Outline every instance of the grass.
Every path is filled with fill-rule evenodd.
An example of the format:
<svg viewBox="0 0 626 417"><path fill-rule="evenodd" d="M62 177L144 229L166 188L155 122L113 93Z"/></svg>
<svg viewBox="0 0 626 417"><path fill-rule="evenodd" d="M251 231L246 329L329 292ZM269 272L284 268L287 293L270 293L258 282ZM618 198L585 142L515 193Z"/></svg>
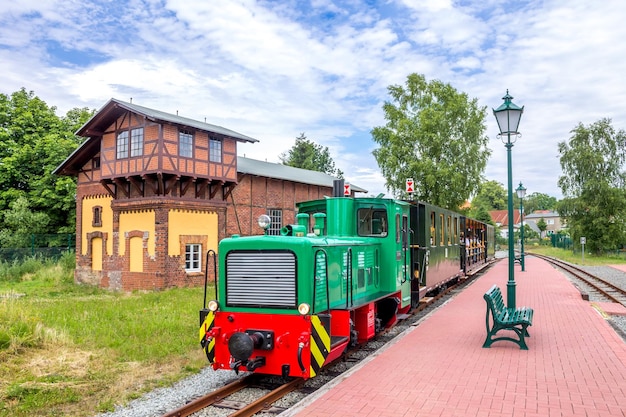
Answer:
<svg viewBox="0 0 626 417"><path fill-rule="evenodd" d="M598 256L590 254L585 254L584 261L581 252L574 253L571 249L565 249L555 248L548 246L525 246L525 252L542 254L547 256L551 256L574 264L590 266L596 266L616 264L626 264L626 260L624 257L617 255L610 255Z"/></svg>
<svg viewBox="0 0 626 417"><path fill-rule="evenodd" d="M200 369L207 363L197 340L198 310L202 306L203 288L173 289L155 292L118 293L73 283L73 270L62 264L39 260L29 261L27 269L15 264L0 264L0 416L91 416L99 412L112 411L115 405L124 403L156 387L165 386Z"/></svg>

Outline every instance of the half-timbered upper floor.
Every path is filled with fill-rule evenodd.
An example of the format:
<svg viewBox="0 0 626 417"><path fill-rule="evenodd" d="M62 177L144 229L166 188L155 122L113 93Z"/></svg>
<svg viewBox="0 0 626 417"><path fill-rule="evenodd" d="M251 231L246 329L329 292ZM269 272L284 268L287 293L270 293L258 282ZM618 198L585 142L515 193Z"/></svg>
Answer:
<svg viewBox="0 0 626 417"><path fill-rule="evenodd" d="M100 184L115 199L163 196L210 199L218 197L225 199L237 183L237 142L257 142L257 140L228 129L113 99L111 99L82 127L77 131L76 135L88 137L86 141L56 169L55 173L65 175L77 175L78 185Z"/></svg>

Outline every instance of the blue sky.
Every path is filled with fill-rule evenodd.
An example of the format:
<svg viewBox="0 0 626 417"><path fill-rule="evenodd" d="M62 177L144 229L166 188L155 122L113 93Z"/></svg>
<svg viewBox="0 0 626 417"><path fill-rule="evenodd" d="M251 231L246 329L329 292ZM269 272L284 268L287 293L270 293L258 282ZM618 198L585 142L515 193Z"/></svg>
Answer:
<svg viewBox="0 0 626 417"><path fill-rule="evenodd" d="M24 87L58 109L59 116L75 107L99 108L112 97L168 112L220 125L259 139L259 143L239 147L239 155L278 163L278 155L292 147L299 133L328 148L338 167L344 171L347 180L374 193L388 193L372 153L376 146L369 133L372 128L384 124L382 108L390 84L404 84L408 74L415 72L450 84L488 108L487 131L492 152L484 177L506 184L506 149L497 137L498 129L490 110L499 106L507 89L525 111L519 129L522 135L512 150L514 187L522 180L529 193L539 192L562 198L556 181L561 174L557 143L569 139L571 130L579 123L587 125L608 116L616 129L626 129L626 24L626 3L621 0L519 1L513 3L491 0L344 0L223 1L215 0L14 0L0 5L0 93L9 94Z"/></svg>

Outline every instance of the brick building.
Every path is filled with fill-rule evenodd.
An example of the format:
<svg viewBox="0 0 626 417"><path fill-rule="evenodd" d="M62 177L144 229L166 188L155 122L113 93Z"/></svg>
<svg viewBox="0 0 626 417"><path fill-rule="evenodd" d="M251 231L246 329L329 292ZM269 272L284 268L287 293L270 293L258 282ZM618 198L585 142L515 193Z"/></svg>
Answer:
<svg viewBox="0 0 626 417"><path fill-rule="evenodd" d="M112 98L75 134L88 138L54 172L59 175L77 176L76 214L76 281L118 290L152 289L201 284L206 269L204 254L209 250L217 251L218 241L231 234L249 235L260 232L256 220L260 214L269 214L276 222L275 233L282 225L294 222L296 202L331 195L334 178L326 174L237 157L237 144L241 142L253 143L257 140L228 129L117 100ZM353 186L352 192L366 191Z"/></svg>

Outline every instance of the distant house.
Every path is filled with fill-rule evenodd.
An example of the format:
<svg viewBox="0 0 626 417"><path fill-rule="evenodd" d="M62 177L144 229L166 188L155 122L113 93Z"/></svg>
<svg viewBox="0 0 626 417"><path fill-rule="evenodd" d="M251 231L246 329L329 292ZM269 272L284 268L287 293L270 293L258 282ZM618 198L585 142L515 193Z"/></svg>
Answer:
<svg viewBox="0 0 626 417"><path fill-rule="evenodd" d="M509 223L508 210L495 210L493 211L489 211L489 213L496 226L500 228L500 234L502 238L508 238L508 225ZM513 213L513 226L515 231L517 231L521 222L520 210L514 208Z"/></svg>
<svg viewBox="0 0 626 417"><path fill-rule="evenodd" d="M541 237L546 237L558 232L566 227L565 221L560 218L559 213L548 210L538 210L530 214L525 216L524 220L530 223L532 222L536 224L543 218L547 225L547 227L545 231Z"/></svg>

